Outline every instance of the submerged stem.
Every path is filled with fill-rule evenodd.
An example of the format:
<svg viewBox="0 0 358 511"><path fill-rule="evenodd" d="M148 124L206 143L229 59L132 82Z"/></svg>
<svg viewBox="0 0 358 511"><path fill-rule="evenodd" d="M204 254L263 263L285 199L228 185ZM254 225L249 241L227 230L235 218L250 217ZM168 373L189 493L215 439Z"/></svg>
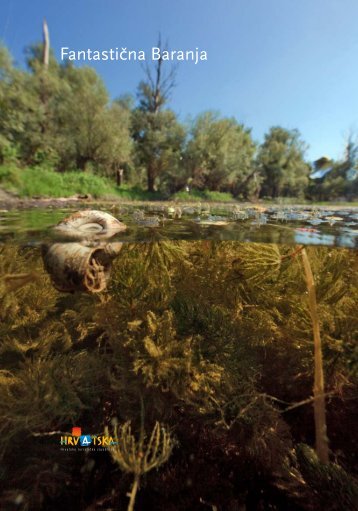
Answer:
<svg viewBox="0 0 358 511"><path fill-rule="evenodd" d="M329 463L328 440L326 422L325 397L324 392L324 383L323 362L317 305L315 284L310 262L304 247L301 252L306 279L309 302L309 309L312 321L314 341L314 385L313 389L314 397L314 414L315 428L316 448L317 456L322 463Z"/></svg>
<svg viewBox="0 0 358 511"><path fill-rule="evenodd" d="M134 511L134 505L136 497L137 491L138 491L140 478L139 474L136 474L134 480L131 491L129 495L130 498L128 506L127 511Z"/></svg>

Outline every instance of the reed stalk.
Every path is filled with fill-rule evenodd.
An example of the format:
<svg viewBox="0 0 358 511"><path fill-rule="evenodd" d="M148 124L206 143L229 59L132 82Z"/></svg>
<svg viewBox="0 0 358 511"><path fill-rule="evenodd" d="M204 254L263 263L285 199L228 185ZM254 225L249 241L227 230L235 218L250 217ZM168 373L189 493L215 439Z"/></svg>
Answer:
<svg viewBox="0 0 358 511"><path fill-rule="evenodd" d="M306 281L308 294L309 308L313 328L314 346L314 385L313 390L314 402L314 412L315 430L316 452L318 457L321 462L327 464L329 461L329 455L327 431L324 386L324 379L323 362L321 340L319 324L319 319L317 307L316 290L313 274L308 256L304 247L301 252Z"/></svg>

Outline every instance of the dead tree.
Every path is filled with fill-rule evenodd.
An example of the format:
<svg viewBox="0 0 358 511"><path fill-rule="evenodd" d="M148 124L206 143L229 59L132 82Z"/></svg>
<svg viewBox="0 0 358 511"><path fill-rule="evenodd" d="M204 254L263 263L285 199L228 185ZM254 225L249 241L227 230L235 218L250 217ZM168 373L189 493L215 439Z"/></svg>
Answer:
<svg viewBox="0 0 358 511"><path fill-rule="evenodd" d="M48 68L49 63L50 43L49 33L48 26L45 18L43 21L43 62L44 68Z"/></svg>

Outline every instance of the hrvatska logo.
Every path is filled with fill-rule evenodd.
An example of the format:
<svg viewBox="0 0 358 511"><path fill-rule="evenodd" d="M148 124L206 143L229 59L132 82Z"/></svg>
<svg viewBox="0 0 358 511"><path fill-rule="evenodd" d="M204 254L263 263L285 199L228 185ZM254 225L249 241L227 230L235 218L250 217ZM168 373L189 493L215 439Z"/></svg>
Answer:
<svg viewBox="0 0 358 511"><path fill-rule="evenodd" d="M64 447L109 447L118 444L118 442L114 440L112 436L87 434L82 434L82 428L76 426L72 427L72 431L71 435L61 436L60 445Z"/></svg>

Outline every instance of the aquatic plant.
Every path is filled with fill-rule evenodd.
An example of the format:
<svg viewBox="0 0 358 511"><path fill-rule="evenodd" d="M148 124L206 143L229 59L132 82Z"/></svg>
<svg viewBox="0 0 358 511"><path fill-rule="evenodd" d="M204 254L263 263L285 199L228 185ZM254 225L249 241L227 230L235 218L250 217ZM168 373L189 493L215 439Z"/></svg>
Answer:
<svg viewBox="0 0 358 511"><path fill-rule="evenodd" d="M314 343L314 407L315 430L317 455L320 461L327 464L329 460L325 405L324 386L324 379L322 353L319 319L314 279L309 259L306 251L303 247L301 252L307 285L310 315L312 319Z"/></svg>
<svg viewBox="0 0 358 511"><path fill-rule="evenodd" d="M320 504L326 511L358 510L358 485L356 480L345 471L342 467L337 464L324 461L320 461L319 456L308 445L302 444L298 444L295 449L295 453L298 461L299 468L303 476L307 483L319 497Z"/></svg>
<svg viewBox="0 0 358 511"><path fill-rule="evenodd" d="M125 507L128 481L124 469L114 470L108 459L95 455L61 458L56 477L49 480L52 468L50 461L58 458L58 431L68 431L74 422L92 432L101 431L117 416L117 436L125 424L129 450L132 435L137 454L141 431L138 395L144 396L148 434L144 433L143 450L149 445L155 423L179 443L168 464L160 465L161 471L151 470L137 498L156 509L169 509L173 502L179 511L197 507L200 500L224 507L260 498L258 505L279 509L320 510L318 489L310 482L323 467L313 464L311 476L300 466L294 450L296 441L314 444L314 427L312 385L314 378L312 326L301 247L204 241L163 243L154 238L150 243L125 244L113 265L112 278L106 290L97 294L63 294L53 288L42 266L40 248L18 246L7 241L2 248L0 263L0 428L0 444L4 470L0 474L5 491L0 503L6 509L14 499L22 498L20 509L60 509L60 501L79 509L84 506ZM357 363L355 334L358 325L355 257L352 251L307 246L306 250L314 277L324 367L331 460L336 458L348 474L354 471L354 440L349 434L354 410ZM326 486L327 501L344 492L344 484L330 488ZM81 468L91 461L94 466L92 472ZM76 481L70 475L80 473ZM36 273L36 281L28 277ZM44 439L52 439L45 447Z"/></svg>
<svg viewBox="0 0 358 511"><path fill-rule="evenodd" d="M143 420L142 421L138 440L132 433L131 421L128 421L122 425L115 424L113 434L117 444L109 448L112 458L120 467L123 471L134 474L134 479L129 497L128 511L133 511L137 492L139 488L141 477L148 472L160 466L168 460L170 456L175 443L171 435L164 425L156 421L149 438L146 437ZM106 434L109 435L109 429L106 427Z"/></svg>

